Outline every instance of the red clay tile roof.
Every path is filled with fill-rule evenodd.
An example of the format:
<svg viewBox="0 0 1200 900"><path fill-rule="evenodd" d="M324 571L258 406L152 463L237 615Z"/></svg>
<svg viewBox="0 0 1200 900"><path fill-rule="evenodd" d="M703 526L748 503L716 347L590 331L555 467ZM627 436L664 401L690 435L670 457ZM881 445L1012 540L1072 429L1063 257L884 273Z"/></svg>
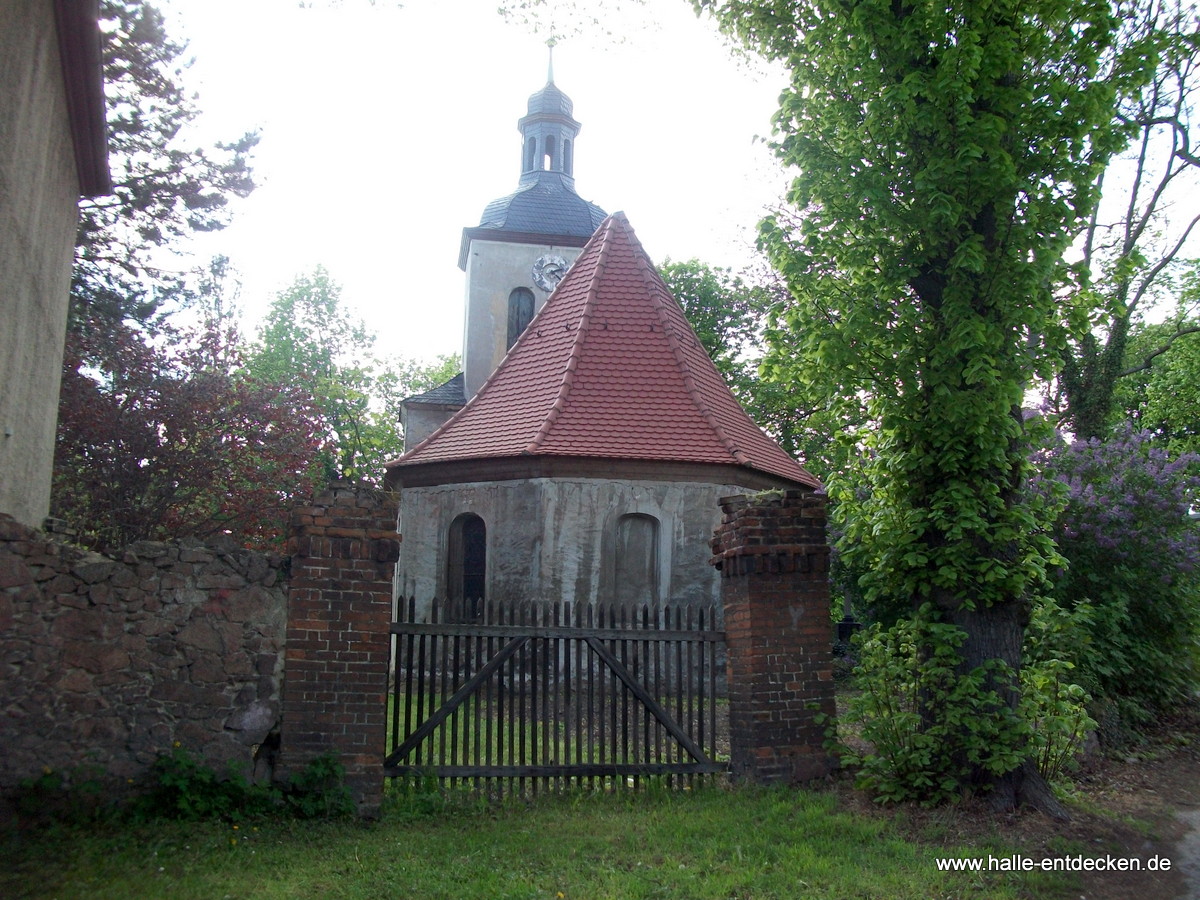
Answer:
<svg viewBox="0 0 1200 900"><path fill-rule="evenodd" d="M752 422L728 389L621 212L605 219L569 272L477 395L445 424L388 468L462 460L522 456L559 456L669 461L743 466L819 489L820 483Z"/></svg>

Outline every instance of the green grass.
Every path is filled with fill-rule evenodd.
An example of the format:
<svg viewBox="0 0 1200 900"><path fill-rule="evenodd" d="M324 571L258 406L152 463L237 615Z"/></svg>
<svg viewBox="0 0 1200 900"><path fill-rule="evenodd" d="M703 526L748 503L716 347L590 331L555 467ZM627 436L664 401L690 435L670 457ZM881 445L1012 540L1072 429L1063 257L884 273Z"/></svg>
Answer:
<svg viewBox="0 0 1200 900"><path fill-rule="evenodd" d="M276 821L253 824L159 822L137 827L52 830L8 839L3 848L0 895L9 898L170 898L174 900L364 898L484 900L637 900L642 897L687 900L794 900L798 898L925 900L929 898L1053 898L1073 896L1070 882L1044 876L937 872L937 855L1009 852L995 846L945 849L906 841L888 818L839 812L833 793L775 790L710 788L689 792L650 791L642 794L571 795L500 806L443 806L439 794L417 792L397 802L378 823Z"/></svg>
<svg viewBox="0 0 1200 900"><path fill-rule="evenodd" d="M597 712L576 726L558 721L548 724L530 715L525 721L512 717L514 707L511 698L502 718L497 713L497 707L473 695L401 764L424 767L467 763L514 764L520 761L532 764L545 764L601 761L610 762L668 762L691 761L686 752L641 705L630 701L627 720L620 716L615 723ZM409 727L414 730L441 708L443 697L436 693L402 695L407 706ZM389 693L387 715L387 752L396 749L393 727L404 712L395 693ZM711 724L706 718L702 750L728 760L727 747L714 747ZM725 721L728 716L728 701L718 701L719 716ZM673 717L676 711L672 700L662 699L661 703ZM401 722L400 740L406 736ZM599 740L603 726L606 741ZM693 740L700 738L693 727Z"/></svg>

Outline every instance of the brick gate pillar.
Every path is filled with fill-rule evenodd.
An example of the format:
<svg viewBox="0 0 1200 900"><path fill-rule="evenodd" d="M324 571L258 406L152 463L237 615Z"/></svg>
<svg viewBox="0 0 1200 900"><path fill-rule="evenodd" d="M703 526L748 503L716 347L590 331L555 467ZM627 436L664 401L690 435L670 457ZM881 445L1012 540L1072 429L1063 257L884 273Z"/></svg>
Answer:
<svg viewBox="0 0 1200 900"><path fill-rule="evenodd" d="M395 532L396 496L337 482L309 505L293 509L288 550L292 560L286 640L279 761L283 775L293 774L317 756L330 752L340 759L346 771L346 781L361 815L375 816L382 800L393 575L400 536Z"/></svg>
<svg viewBox="0 0 1200 900"><path fill-rule="evenodd" d="M713 539L713 564L720 569L726 640L733 777L764 783L805 781L824 776L836 769L837 761L823 748L825 726L814 721L819 713L834 716L831 650L832 634L828 580L829 549L825 533L825 497L809 491L791 490L722 498L723 520Z"/></svg>

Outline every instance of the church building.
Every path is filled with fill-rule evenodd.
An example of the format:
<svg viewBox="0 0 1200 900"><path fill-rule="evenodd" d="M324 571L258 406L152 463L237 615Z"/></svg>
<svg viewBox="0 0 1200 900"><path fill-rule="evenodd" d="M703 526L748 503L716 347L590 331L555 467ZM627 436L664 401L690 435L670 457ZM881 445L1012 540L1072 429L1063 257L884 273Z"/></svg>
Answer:
<svg viewBox="0 0 1200 900"><path fill-rule="evenodd" d="M727 388L622 212L610 216L575 193L573 157L580 125L572 116L572 101L551 81L529 99L528 114L518 122L523 140L518 190L487 205L478 227L464 229L459 263L467 274L463 375L405 402L406 453L388 466L388 485L400 493L401 556L397 568L398 593L425 605L433 598L568 601L577 604L632 600L655 603L709 599L718 595L718 574L709 563L710 541L720 518L719 497L766 489L820 489L820 483L753 423Z"/></svg>

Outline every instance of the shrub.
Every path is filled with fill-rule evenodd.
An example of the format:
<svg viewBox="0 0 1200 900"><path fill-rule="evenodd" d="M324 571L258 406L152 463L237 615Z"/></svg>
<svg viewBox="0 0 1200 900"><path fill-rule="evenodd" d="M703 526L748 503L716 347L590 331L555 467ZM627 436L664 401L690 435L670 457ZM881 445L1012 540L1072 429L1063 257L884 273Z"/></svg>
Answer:
<svg viewBox="0 0 1200 900"><path fill-rule="evenodd" d="M227 772L219 773L184 748L176 746L170 753L159 757L151 769L151 788L140 799L133 809L135 818L144 819L158 818L196 820L217 818L240 819L266 815L279 805L279 793L268 786L251 784L231 766Z"/></svg>
<svg viewBox="0 0 1200 900"><path fill-rule="evenodd" d="M344 768L331 753L317 757L283 786L251 784L232 766L225 773L219 773L183 748L177 747L156 761L152 770L152 785L135 806L133 812L137 819L161 818L191 820L219 818L233 820L261 817L286 812L298 818L327 818L347 815L355 812L350 794L344 783Z"/></svg>
<svg viewBox="0 0 1200 900"><path fill-rule="evenodd" d="M1029 753L1039 772L1049 782L1054 783L1078 766L1078 756L1089 733L1096 724L1086 711L1090 696L1083 688L1070 679L1069 674L1075 667L1070 662L1060 659L1050 659L1023 666L1020 675L1022 693L1020 711L1021 718L1028 725L1030 734Z"/></svg>
<svg viewBox="0 0 1200 900"><path fill-rule="evenodd" d="M850 699L846 720L861 725L861 735L873 748L863 755L843 749L843 764L860 766L859 784L884 802L915 801L929 806L958 798L978 769L998 776L1019 766L1028 728L991 686L1008 679L1001 662L963 674L959 670L962 658L958 651L967 635L957 626L929 621L926 611L913 620L903 621L886 630L875 624L859 638L860 665L855 669L854 684L860 691Z"/></svg>
<svg viewBox="0 0 1200 900"><path fill-rule="evenodd" d="M344 768L333 754L322 754L293 776L287 787L285 798L287 805L294 815L302 819L343 817L354 813L355 809L350 792L344 781Z"/></svg>
<svg viewBox="0 0 1200 900"><path fill-rule="evenodd" d="M18 822L28 825L38 825L54 821L72 824L84 824L103 820L111 811L111 803L106 795L103 774L98 768L91 767L62 771L46 767L38 777L21 779L12 795L13 807Z"/></svg>
<svg viewBox="0 0 1200 900"><path fill-rule="evenodd" d="M1144 433L1127 432L1107 442L1079 442L1045 454L1039 491L1050 492L1066 487L1066 505L1053 534L1067 565L1054 579L1053 600L1077 619L1071 650L1081 684L1092 694L1098 707L1113 707L1121 718L1136 725L1149 722L1157 713L1189 700L1200 678L1197 638L1200 633L1200 524L1187 516L1200 491L1200 480L1194 475L1199 459L1191 455L1172 459Z"/></svg>
<svg viewBox="0 0 1200 900"><path fill-rule="evenodd" d="M970 786L977 770L1001 776L1029 757L1048 781L1058 780L1073 764L1093 723L1086 713L1087 692L1069 679L1072 664L1047 652L1022 669L1019 680L1022 696L1017 711L1011 710L994 688L1011 680L1002 661L962 674L959 650L967 634L956 626L928 621L926 611L915 619L899 622L888 630L874 624L859 641L860 664L854 671L854 685L860 691L850 699L845 720L860 727L862 737L872 748L860 754L842 747L843 764L860 766L859 785L871 791L882 802L913 801L929 805L955 800ZM1044 636L1048 626L1040 625L1035 631Z"/></svg>

